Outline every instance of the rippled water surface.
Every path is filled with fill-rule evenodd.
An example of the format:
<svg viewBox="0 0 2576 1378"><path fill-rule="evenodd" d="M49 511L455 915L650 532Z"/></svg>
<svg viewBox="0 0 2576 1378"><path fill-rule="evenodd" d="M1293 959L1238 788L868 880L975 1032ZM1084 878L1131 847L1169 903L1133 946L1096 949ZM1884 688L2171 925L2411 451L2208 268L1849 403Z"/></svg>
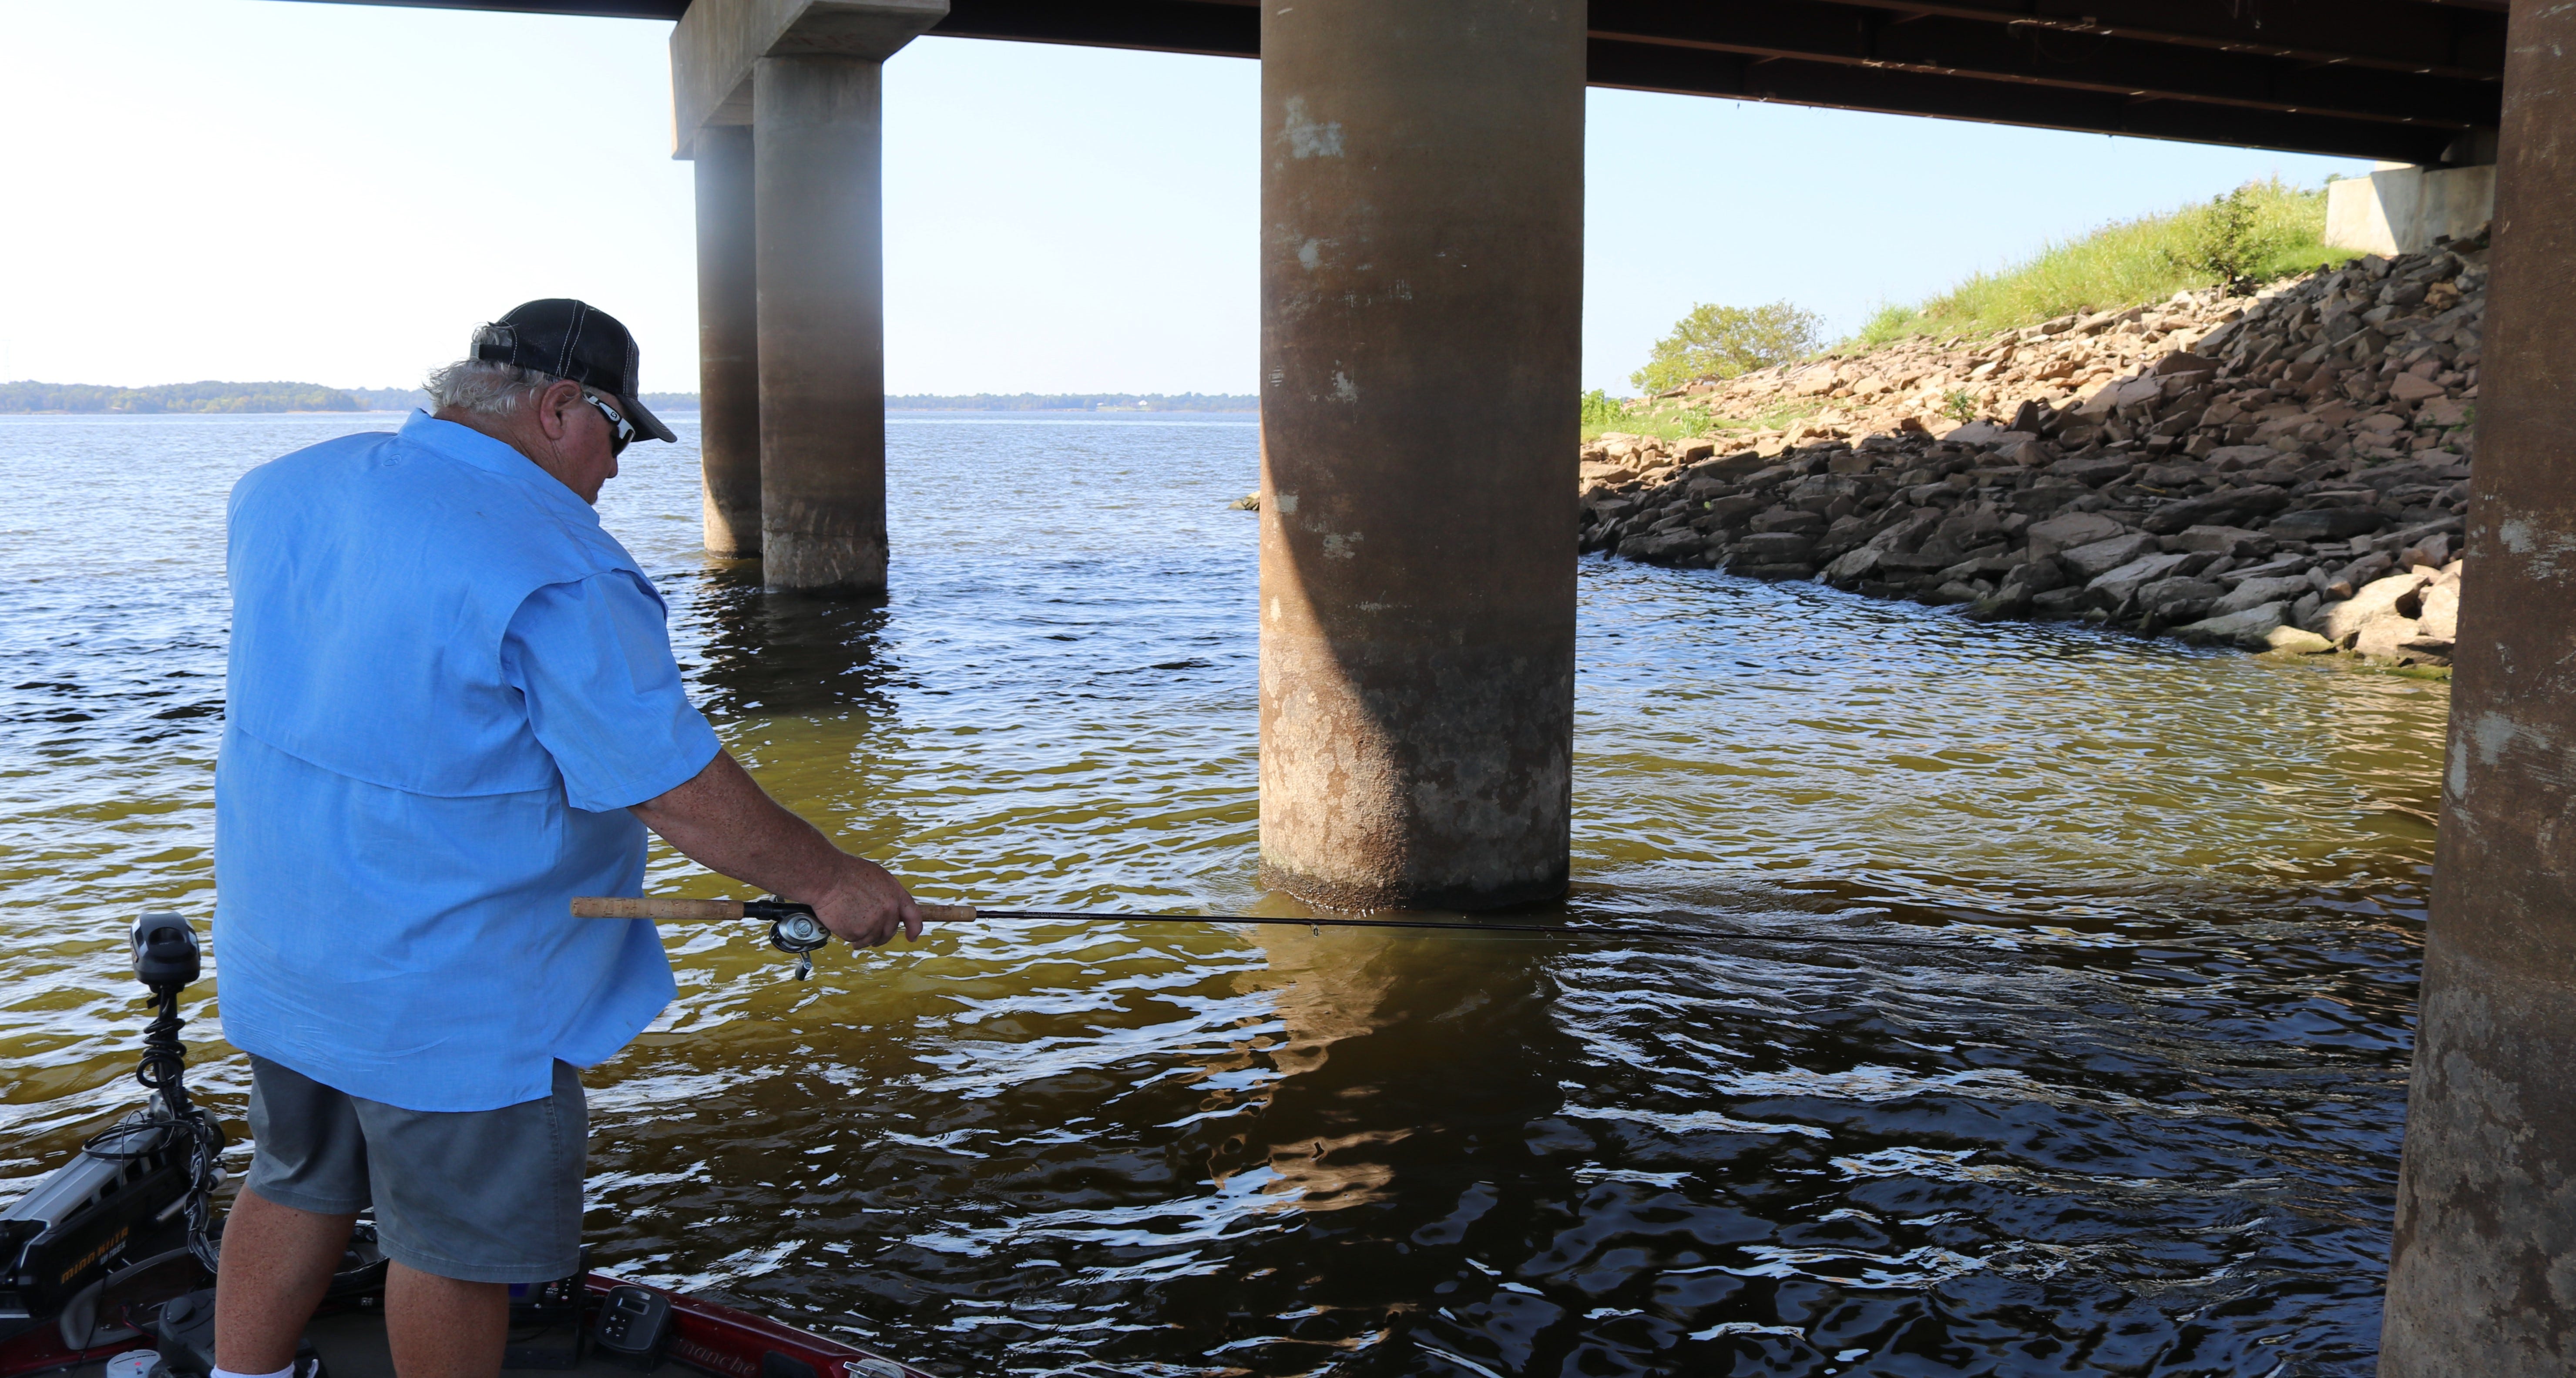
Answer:
<svg viewBox="0 0 2576 1378"><path fill-rule="evenodd" d="M2446 687L2049 627L1971 628L1951 614L1714 574L1585 564L1572 917L1652 934L1581 939L1203 926L960 929L876 954L833 949L803 986L746 929L669 931L682 997L635 1047L594 1071L590 1236L606 1267L706 1288L959 1374L2367 1374L2376 1341ZM890 426L896 595L875 609L779 597L697 552L693 447L639 446L602 508L664 590L691 679L727 740L773 791L935 895L1001 904L1302 913L1256 887L1254 518L1222 507L1253 486L1257 433L1245 420L908 418ZM0 1194L13 1194L133 1095L121 928L142 907L210 914L211 778L222 696L221 502L232 477L268 455L393 417L0 418L0 1048ZM247 1073L202 1000L196 1078L238 1133ZM720 895L731 886L662 854L656 889Z"/></svg>

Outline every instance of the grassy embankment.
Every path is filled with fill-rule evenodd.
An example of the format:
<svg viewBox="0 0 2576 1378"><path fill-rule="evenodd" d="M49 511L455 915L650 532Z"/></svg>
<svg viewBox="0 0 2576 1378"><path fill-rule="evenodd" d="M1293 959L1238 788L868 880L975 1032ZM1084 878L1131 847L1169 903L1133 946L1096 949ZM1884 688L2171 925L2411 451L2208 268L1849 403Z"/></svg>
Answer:
<svg viewBox="0 0 2576 1378"><path fill-rule="evenodd" d="M1883 307L1854 335L1823 353L1856 354L1914 336L1972 339L2078 312L2122 308L2219 283L2220 274L2199 264L2214 234L2218 203L2197 203L2174 212L2110 225L2076 240L2044 246L2034 257L2004 270L1973 275L1953 289L1918 305ZM2324 244L2325 192L2300 190L2274 181L2249 184L2243 195L2252 217L2249 276L2270 282L2352 257ZM1613 430L1671 438L1781 425L1819 410L1817 403L1745 420L1714 418L1675 399L1626 401L1597 395L1585 399L1583 438Z"/></svg>

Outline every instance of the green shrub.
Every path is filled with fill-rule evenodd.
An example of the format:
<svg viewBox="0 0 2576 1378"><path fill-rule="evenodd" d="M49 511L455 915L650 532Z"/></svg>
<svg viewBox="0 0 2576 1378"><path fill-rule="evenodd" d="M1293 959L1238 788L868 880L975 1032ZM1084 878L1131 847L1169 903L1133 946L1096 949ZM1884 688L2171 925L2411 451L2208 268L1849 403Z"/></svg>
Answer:
<svg viewBox="0 0 2576 1378"><path fill-rule="evenodd" d="M1632 382L1649 393L1666 391L1703 378L1729 379L1753 369L1794 361L1815 352L1824 342L1818 317L1783 300L1751 309L1701 303L1675 325L1673 333L1655 344L1646 365L1630 377Z"/></svg>
<svg viewBox="0 0 2576 1378"><path fill-rule="evenodd" d="M2214 276L2234 296L2252 296L2261 286L2260 268L2276 251L2284 235L2282 227L2264 218L2255 184L2248 183L2213 201L2198 216L2184 215L2178 228L2181 242L2158 250L2167 263L2180 271Z"/></svg>
<svg viewBox="0 0 2576 1378"><path fill-rule="evenodd" d="M1610 398L1604 390L1596 389L1584 394L1581 400L1581 425L1587 433L1614 428L1631 419L1631 409L1626 399Z"/></svg>

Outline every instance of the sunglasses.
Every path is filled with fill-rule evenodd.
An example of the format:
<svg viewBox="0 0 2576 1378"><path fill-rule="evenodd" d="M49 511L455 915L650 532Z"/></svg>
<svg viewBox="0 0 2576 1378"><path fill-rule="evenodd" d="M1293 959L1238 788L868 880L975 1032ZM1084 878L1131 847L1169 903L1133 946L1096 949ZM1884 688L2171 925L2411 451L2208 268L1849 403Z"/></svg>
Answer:
<svg viewBox="0 0 2576 1378"><path fill-rule="evenodd" d="M585 391L582 398L598 409L612 427L612 456L618 456L641 434L618 410L596 395Z"/></svg>

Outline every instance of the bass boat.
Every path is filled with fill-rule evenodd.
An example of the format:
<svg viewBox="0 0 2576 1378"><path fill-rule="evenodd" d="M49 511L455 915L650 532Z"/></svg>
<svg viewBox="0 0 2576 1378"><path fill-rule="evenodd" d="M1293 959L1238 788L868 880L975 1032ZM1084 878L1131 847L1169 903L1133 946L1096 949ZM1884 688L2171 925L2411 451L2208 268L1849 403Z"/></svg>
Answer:
<svg viewBox="0 0 2576 1378"><path fill-rule="evenodd" d="M0 1214L0 1378L59 1373L69 1378L203 1378L213 1368L214 1272L221 1236L212 1210L224 1137L185 1089L178 996L201 972L197 937L184 917L160 912L140 918L130 939L136 977L151 991L153 1013L137 1075L148 1098ZM933 1378L909 1365L706 1298L587 1270L552 1283L514 1288L505 1373L546 1371L606 1378L657 1372L725 1378ZM361 1222L303 1342L327 1378L395 1378L382 1315L386 1265L371 1225Z"/></svg>

